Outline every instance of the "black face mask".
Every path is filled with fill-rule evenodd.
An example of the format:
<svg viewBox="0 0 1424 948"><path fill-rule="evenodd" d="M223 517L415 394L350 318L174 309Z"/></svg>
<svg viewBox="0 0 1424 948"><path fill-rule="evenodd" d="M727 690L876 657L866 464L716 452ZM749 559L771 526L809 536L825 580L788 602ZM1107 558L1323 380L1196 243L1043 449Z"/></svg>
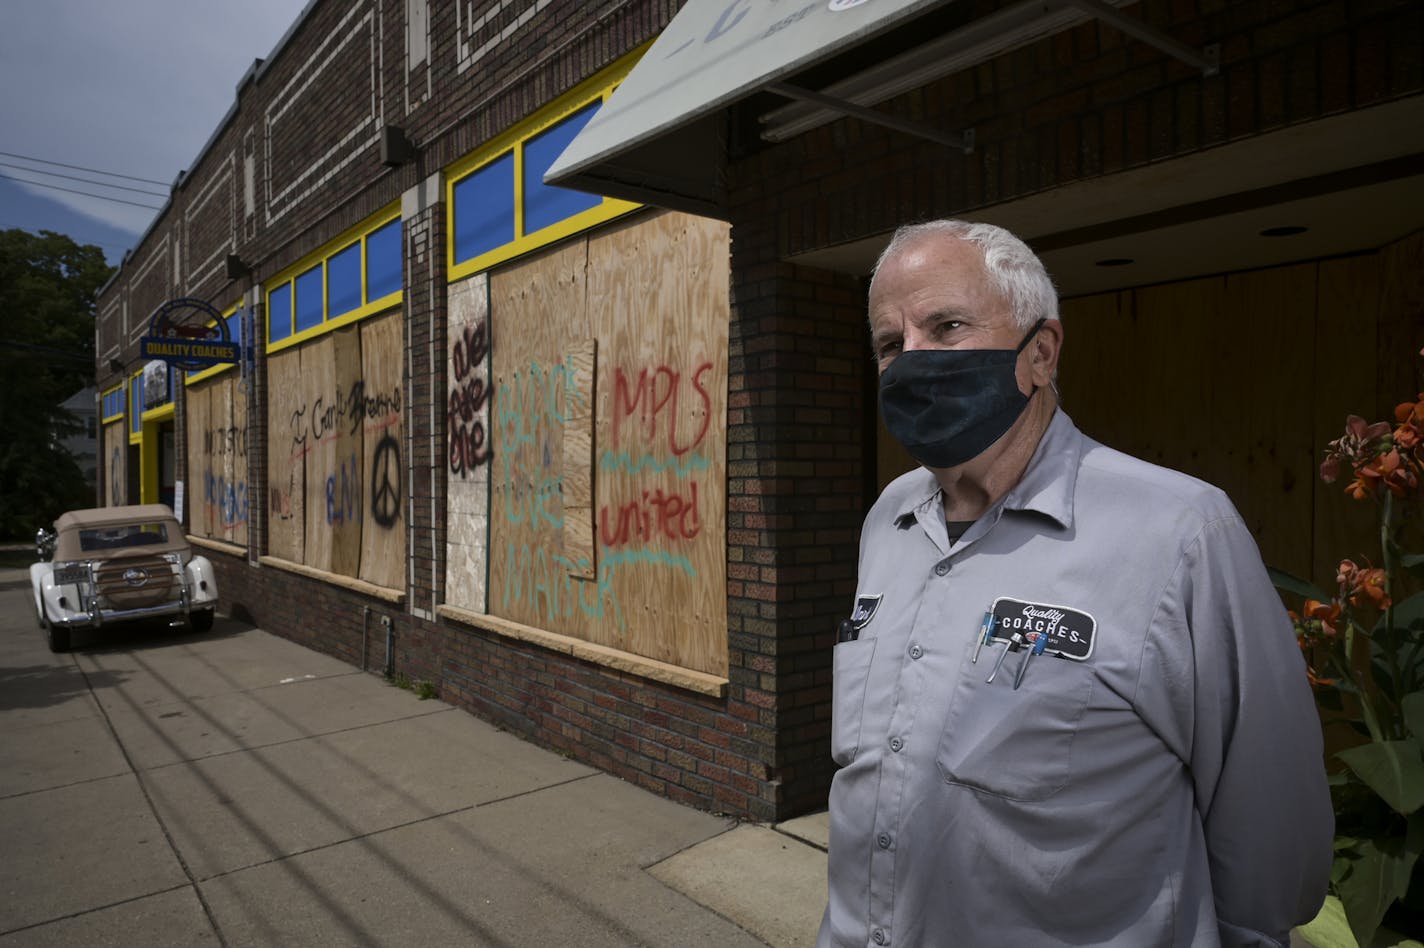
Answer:
<svg viewBox="0 0 1424 948"><path fill-rule="evenodd" d="M959 350L917 349L899 354L880 378L880 410L888 430L916 460L927 467L942 468L954 467L982 454L1014 425L1033 396L1021 393L1014 373L1018 356L1047 321L1040 318L1015 350L963 349Z"/></svg>

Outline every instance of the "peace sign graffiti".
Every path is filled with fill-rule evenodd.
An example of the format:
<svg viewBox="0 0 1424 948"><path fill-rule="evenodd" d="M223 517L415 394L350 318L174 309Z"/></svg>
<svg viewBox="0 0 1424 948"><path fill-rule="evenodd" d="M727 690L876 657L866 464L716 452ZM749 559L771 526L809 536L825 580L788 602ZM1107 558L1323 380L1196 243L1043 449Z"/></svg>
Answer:
<svg viewBox="0 0 1424 948"><path fill-rule="evenodd" d="M371 469L371 507L372 517L379 526L386 528L393 527L399 519L402 493L399 443L395 437L385 434L375 448Z"/></svg>

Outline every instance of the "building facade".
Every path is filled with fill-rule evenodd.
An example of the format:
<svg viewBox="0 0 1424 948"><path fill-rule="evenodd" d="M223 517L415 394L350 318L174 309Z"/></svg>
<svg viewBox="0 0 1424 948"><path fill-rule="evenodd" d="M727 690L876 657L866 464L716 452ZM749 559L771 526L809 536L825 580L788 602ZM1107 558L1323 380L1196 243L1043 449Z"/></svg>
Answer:
<svg viewBox="0 0 1424 948"><path fill-rule="evenodd" d="M851 607L860 519L880 487L909 463L879 430L864 314L865 275L897 224L960 215L1009 225L1042 254L1065 297L1064 407L1090 436L1221 484L1247 517L1268 561L1300 574L1327 569L1343 543L1367 530L1314 475L1319 450L1351 412L1380 414L1415 390L1424 319L1424 14L1412 3L1166 0L1136 4L1036 4L935 0L620 0L597 4L544 0L318 0L239 84L235 103L99 300L100 493L107 503L169 501L217 568L226 610L360 667L432 683L443 700L678 801L764 820L825 805L834 625ZM240 362L160 374L139 355L141 337L242 342Z"/></svg>

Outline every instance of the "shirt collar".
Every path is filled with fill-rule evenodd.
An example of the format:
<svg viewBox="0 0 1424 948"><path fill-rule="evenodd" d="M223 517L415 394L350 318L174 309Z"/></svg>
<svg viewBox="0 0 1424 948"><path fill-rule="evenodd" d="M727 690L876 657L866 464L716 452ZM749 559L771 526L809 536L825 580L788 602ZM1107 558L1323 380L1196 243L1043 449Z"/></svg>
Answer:
<svg viewBox="0 0 1424 948"><path fill-rule="evenodd" d="M1083 437L1066 413L1058 408L1040 440L1022 478L995 506L1003 510L1030 511L1045 515L1066 529L1072 526L1076 480L1083 451ZM920 468L925 480L922 489L908 493L894 516L895 523L903 523L906 518L916 519L916 513L925 513L940 502L942 490L930 471ZM933 515L942 520L942 515L937 512Z"/></svg>

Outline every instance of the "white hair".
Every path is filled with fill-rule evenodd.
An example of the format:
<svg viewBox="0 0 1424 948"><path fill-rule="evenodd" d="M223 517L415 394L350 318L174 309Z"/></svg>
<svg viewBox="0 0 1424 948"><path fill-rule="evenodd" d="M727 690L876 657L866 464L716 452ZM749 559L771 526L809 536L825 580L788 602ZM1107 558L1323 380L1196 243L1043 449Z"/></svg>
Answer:
<svg viewBox="0 0 1424 948"><path fill-rule="evenodd" d="M1009 231L991 224L945 219L903 226L898 229L876 263L872 276L889 260L911 244L930 236L941 236L967 241L977 246L982 251L986 271L992 284L1009 302L1012 316L1017 327L1027 330L1040 318L1059 319L1057 292L1043 264L1025 243Z"/></svg>

